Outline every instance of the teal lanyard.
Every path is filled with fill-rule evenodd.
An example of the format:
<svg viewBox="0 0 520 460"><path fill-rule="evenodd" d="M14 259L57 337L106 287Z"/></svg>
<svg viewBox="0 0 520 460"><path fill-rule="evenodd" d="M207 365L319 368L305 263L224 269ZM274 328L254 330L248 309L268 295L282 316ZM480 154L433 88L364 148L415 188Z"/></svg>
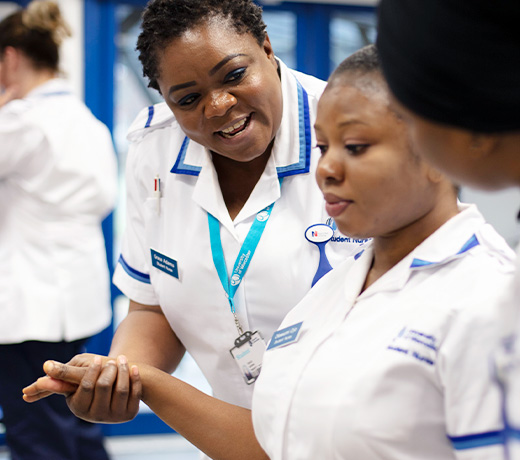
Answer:
<svg viewBox="0 0 520 460"><path fill-rule="evenodd" d="M211 247L214 264L230 305L231 311L234 315L237 328L240 334L244 333L236 315L234 300L234 296L248 268L271 213L274 203L272 203L257 214L255 219L242 245L234 265L232 276L228 278L228 273L225 261L220 234L220 223L214 216L208 213L208 219Z"/></svg>

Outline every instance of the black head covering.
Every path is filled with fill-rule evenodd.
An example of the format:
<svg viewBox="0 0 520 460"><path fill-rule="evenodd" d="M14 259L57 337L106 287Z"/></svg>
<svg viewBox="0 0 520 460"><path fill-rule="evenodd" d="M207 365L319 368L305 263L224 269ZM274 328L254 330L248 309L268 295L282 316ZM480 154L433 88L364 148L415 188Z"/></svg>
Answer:
<svg viewBox="0 0 520 460"><path fill-rule="evenodd" d="M422 117L441 123L479 132L499 132L520 130L520 0L381 0L379 7L379 19L377 43L384 74L395 97L405 106Z"/></svg>

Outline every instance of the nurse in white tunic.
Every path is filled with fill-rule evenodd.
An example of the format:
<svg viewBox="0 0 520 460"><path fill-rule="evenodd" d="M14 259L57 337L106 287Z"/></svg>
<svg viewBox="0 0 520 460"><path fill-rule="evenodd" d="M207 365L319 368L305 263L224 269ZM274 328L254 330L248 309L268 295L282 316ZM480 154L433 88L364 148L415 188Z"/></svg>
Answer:
<svg viewBox="0 0 520 460"><path fill-rule="evenodd" d="M131 300L129 313L116 332L110 356L125 354L130 361L144 362L172 373L186 349L198 364L218 398L250 409L254 382L260 370L265 345L287 312L306 294L317 279L340 260L357 251L358 244L328 226L324 200L313 178L319 155L312 127L318 100L326 83L287 68L274 54L259 9L252 1L225 0L150 1L143 16L142 32L137 45L149 84L160 91L166 102L146 109L138 116L129 133L131 144L127 165L127 223L114 282ZM137 405L128 410L125 397L123 410L105 411L69 401L76 414L91 419L123 421L135 416ZM90 355L72 361L79 365L91 363ZM106 371L110 376L116 369L110 365L100 373L102 382ZM121 374L129 376L126 362L119 362ZM78 391L77 400L85 393Z"/></svg>
<svg viewBox="0 0 520 460"><path fill-rule="evenodd" d="M488 374L487 360L496 336L497 296L512 278L514 253L473 206L457 205L456 188L439 173L424 163L410 147L404 124L388 106L388 92L381 75L375 49L369 46L345 61L332 77L319 103L316 127L318 144L322 152L316 176L327 202L327 209L342 230L360 238L375 237L352 257L321 279L305 298L290 312L270 342L253 396L253 422L260 446L253 436L249 411L212 398L149 366L138 364L131 367L137 393L162 419L213 458L296 459L499 459L503 458L499 392ZM86 370L49 362L45 370L55 377L79 383ZM27 389L28 397L38 399L38 392L47 389L46 380ZM55 390L67 393L68 388L56 385ZM89 380L93 368L83 378Z"/></svg>
<svg viewBox="0 0 520 460"><path fill-rule="evenodd" d="M316 126L317 141L322 153L316 176L327 203L327 210L342 231L360 237L374 237L362 251L322 279L297 307L290 312L269 344L253 401L253 421L258 440L271 459L352 458L365 460L504 459L499 390L489 374L490 355L497 336L498 299L512 278L514 254L503 239L487 224L474 206L458 205L454 186L419 158L408 143L404 124L389 107L388 92L379 69L374 46L350 56L334 73L320 101Z"/></svg>

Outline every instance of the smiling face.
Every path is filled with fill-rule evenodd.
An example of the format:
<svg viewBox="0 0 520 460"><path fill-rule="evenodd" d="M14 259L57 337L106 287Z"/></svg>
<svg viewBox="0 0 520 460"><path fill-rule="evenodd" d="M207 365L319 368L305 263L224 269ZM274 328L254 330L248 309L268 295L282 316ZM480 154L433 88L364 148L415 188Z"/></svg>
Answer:
<svg viewBox="0 0 520 460"><path fill-rule="evenodd" d="M350 236L364 238L390 235L425 218L435 206L437 196L435 183L430 180L427 167L410 149L404 123L388 108L388 92L380 74L373 73L360 77L353 74L345 73L330 83L319 101L315 127L318 145L322 153L316 174L318 184L325 197L327 213L334 219L341 232Z"/></svg>
<svg viewBox="0 0 520 460"><path fill-rule="evenodd" d="M239 162L247 162L258 158L267 150L281 123L282 109L281 83L277 71L277 64L268 38L261 47L254 37L248 34L239 34L223 18L214 18L173 40L160 56L158 85L163 96L179 124L188 137L216 153Z"/></svg>

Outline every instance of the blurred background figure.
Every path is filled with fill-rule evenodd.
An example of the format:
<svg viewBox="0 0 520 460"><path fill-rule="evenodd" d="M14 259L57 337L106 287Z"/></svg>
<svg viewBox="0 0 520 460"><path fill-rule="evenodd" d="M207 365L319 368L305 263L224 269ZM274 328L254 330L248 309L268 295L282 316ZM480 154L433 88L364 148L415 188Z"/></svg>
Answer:
<svg viewBox="0 0 520 460"><path fill-rule="evenodd" d="M0 204L0 315L0 406L3 410L7 441L13 459L94 460L107 458L99 428L76 418L69 410L63 398L51 397L37 407L30 407L21 399L21 388L41 375L42 362L50 356L65 361L83 350L87 339L107 327L111 321L109 274L101 223L113 208L116 199L117 175L116 159L110 133L72 93L65 80L59 77L59 45L71 33L55 2L34 1L26 9L15 12L0 22Z"/></svg>

